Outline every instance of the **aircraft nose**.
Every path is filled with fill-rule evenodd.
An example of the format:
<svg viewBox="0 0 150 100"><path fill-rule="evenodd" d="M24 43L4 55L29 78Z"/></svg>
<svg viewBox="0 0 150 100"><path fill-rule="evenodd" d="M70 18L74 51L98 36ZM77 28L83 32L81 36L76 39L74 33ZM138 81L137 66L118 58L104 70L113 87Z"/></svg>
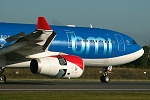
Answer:
<svg viewBox="0 0 150 100"><path fill-rule="evenodd" d="M141 57L144 53L144 49L142 48L140 53L141 55Z"/></svg>
<svg viewBox="0 0 150 100"><path fill-rule="evenodd" d="M139 51L137 51L135 59L136 58L137 59L141 57L144 53L144 51L142 47Z"/></svg>

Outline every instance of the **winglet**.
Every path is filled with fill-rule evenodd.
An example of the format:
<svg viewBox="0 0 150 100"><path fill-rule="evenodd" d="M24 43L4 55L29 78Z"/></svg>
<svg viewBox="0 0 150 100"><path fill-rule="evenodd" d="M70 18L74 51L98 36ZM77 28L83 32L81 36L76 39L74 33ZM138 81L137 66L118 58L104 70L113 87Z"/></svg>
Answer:
<svg viewBox="0 0 150 100"><path fill-rule="evenodd" d="M47 30L51 30L50 26L49 25L44 17L38 17L37 28L38 29Z"/></svg>

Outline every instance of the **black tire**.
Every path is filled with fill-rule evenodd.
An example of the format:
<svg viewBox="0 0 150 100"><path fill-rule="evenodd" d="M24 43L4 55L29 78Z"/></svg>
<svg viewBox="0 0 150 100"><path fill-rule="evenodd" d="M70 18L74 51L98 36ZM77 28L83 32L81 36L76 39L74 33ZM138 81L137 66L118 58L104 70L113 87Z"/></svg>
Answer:
<svg viewBox="0 0 150 100"><path fill-rule="evenodd" d="M2 84L6 83L6 76L5 75L1 75L0 78L0 84Z"/></svg>
<svg viewBox="0 0 150 100"><path fill-rule="evenodd" d="M100 79L101 82L104 83L109 83L110 79L110 77L106 75L107 76L102 75Z"/></svg>
<svg viewBox="0 0 150 100"><path fill-rule="evenodd" d="M103 75L100 77L100 80L103 84L105 81L105 76Z"/></svg>

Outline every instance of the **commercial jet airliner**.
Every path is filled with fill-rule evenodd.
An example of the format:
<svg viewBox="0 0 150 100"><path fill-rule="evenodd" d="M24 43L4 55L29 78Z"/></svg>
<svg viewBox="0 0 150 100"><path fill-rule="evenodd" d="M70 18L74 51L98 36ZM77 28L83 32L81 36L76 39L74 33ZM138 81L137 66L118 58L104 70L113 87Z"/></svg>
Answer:
<svg viewBox="0 0 150 100"><path fill-rule="evenodd" d="M131 62L137 59L143 55L144 51L135 41L135 40L128 36L124 34L114 31L105 29L95 28L68 26L56 26L48 24L44 17L39 17L38 20L37 25L31 24L4 23L0 23L0 83L5 83L6 79L5 75L2 75L6 67L12 68L17 67L30 67L31 72L35 74L39 74L57 78L77 78L82 75L84 70L84 66L99 67L103 68L103 74L100 78L101 82L106 83L110 81L109 73L114 65L119 65Z"/></svg>

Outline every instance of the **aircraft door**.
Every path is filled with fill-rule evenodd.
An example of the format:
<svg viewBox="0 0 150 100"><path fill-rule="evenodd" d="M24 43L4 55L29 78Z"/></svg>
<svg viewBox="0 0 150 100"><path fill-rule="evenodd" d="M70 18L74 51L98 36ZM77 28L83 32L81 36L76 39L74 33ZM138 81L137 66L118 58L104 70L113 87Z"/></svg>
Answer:
<svg viewBox="0 0 150 100"><path fill-rule="evenodd" d="M125 44L123 39L121 35L117 34L115 34L115 36L117 40L118 46L118 50L121 51L125 51Z"/></svg>

